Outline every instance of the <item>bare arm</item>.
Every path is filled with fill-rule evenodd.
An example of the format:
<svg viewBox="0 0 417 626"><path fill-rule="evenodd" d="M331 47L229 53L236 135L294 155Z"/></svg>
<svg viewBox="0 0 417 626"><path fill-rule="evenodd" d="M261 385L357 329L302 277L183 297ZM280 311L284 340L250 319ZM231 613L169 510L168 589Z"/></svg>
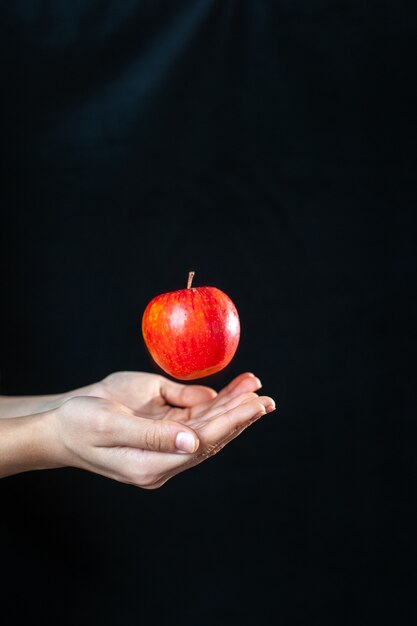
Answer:
<svg viewBox="0 0 417 626"><path fill-rule="evenodd" d="M51 408L55 405L59 405L62 397L60 393L55 395L35 396L0 396L0 419L3 418L19 417L45 411L49 407Z"/></svg>
<svg viewBox="0 0 417 626"><path fill-rule="evenodd" d="M89 392L91 385L70 392L55 394L31 396L18 396L0 395L0 418L20 417L43 412L56 408L67 399L76 395L90 395Z"/></svg>
<svg viewBox="0 0 417 626"><path fill-rule="evenodd" d="M22 417L0 419L0 478L10 475L36 469L46 469L54 467L52 452L53 447L48 435L47 422L50 418L46 412Z"/></svg>
<svg viewBox="0 0 417 626"><path fill-rule="evenodd" d="M50 396L8 399L8 410L27 411L32 402L32 411L48 405L59 404L49 409L23 416L4 417L0 421L0 477L32 470L62 467L76 467L143 488L152 489L159 487L175 475L194 466L212 456L259 418L275 409L275 404L271 397L259 396L254 391L260 387L259 379L248 373L239 376L217 394L213 389L197 385L182 385L158 375L136 372L120 372L94 384L61 396Z"/></svg>

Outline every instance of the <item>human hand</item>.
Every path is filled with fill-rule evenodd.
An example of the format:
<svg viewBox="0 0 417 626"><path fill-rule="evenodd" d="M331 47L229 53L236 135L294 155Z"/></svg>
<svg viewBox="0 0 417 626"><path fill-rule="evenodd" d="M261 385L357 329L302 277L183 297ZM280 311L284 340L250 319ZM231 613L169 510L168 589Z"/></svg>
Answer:
<svg viewBox="0 0 417 626"><path fill-rule="evenodd" d="M111 375L99 383L78 390L82 395L72 392L71 397L49 413L48 428L54 466L74 466L103 475L116 480L148 489L160 487L173 476L196 465L216 453L257 419L276 408L272 398L255 394L260 387L260 381L250 373L241 374L217 394L213 389L199 385L184 385L158 375L138 372L120 372ZM191 445L188 452L180 452L175 444L179 432L191 437Z"/></svg>

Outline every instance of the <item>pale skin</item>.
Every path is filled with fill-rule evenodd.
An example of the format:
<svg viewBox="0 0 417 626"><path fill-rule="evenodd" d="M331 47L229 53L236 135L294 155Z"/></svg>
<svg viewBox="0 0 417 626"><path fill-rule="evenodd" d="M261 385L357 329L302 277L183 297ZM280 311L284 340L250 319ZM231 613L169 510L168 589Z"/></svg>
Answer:
<svg viewBox="0 0 417 626"><path fill-rule="evenodd" d="M238 376L219 392L205 385L179 383L157 374L138 372L117 372L96 383L66 393L47 396L20 397L0 396L0 478L31 470L74 467L96 473L112 479L146 489L157 489L175 475L200 463L215 454L256 420L276 409L273 398L257 394L262 384L254 374L247 372Z"/></svg>

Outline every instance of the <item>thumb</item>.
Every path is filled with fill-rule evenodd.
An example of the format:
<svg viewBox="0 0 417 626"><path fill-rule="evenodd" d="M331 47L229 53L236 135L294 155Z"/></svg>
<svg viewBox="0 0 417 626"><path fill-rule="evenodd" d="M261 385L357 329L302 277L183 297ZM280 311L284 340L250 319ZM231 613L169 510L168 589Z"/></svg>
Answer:
<svg viewBox="0 0 417 626"><path fill-rule="evenodd" d="M201 385L187 385L172 381L168 379L164 379L160 391L161 395L168 404L181 407L192 407L201 403L208 402L217 396L217 392L213 389L209 387Z"/></svg>
<svg viewBox="0 0 417 626"><path fill-rule="evenodd" d="M132 415L119 415L117 420L114 423L114 435L111 439L111 447L116 446L123 446L161 452L172 452L193 453L198 449L199 443L198 437L194 430L180 423L168 420L164 421L153 420Z"/></svg>

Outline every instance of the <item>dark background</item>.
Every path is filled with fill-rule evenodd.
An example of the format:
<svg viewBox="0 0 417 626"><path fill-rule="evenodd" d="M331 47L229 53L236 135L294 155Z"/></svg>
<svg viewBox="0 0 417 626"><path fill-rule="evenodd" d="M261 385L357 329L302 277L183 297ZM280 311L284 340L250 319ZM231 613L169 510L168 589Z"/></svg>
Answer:
<svg viewBox="0 0 417 626"><path fill-rule="evenodd" d="M188 270L196 270L195 285L215 285L228 293L238 306L242 327L241 345L230 367L206 381L218 389L239 373L251 369L263 380L263 392L276 398L278 411L258 422L213 459L151 493L73 469L29 473L1 480L1 624L108 624L333 625L366 626L377 621L404 626L416 624L416 451L411 429L416 416L415 377L415 269L416 11L412 2L238 0L35 2L0 2L1 106L1 394L40 394L69 390L121 369L155 371L140 336L140 315L155 294L185 287Z"/></svg>

